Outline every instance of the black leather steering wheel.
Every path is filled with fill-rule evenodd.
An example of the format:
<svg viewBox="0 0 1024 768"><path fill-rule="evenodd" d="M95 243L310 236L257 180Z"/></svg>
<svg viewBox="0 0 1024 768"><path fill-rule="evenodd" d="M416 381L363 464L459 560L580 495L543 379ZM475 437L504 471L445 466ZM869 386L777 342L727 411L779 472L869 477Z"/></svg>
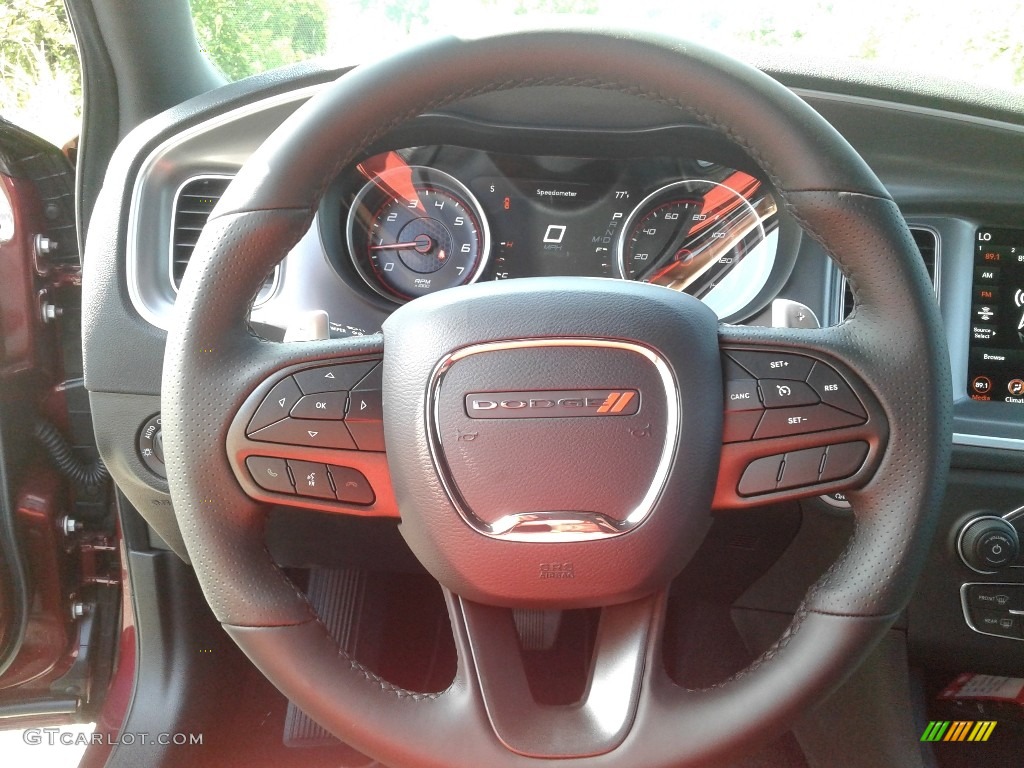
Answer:
<svg viewBox="0 0 1024 768"><path fill-rule="evenodd" d="M542 31L471 40L445 39L354 70L315 96L283 124L243 166L203 233L180 291L166 350L162 402L169 485L184 539L210 607L239 646L282 692L338 737L391 766L533 766L558 758L567 766L677 766L703 762L772 736L843 681L904 608L924 559L949 464L951 398L947 352L929 282L901 214L877 178L839 134L792 92L752 68L687 42L616 32ZM491 91L549 84L608 89L678 107L739 144L770 177L787 209L842 267L856 295L856 312L841 326L812 331L721 326L700 302L662 288L622 281L579 279L523 280L463 287L417 300L394 312L379 336L304 343L269 343L247 330L247 310L264 276L308 230L327 183L390 130L424 112ZM365 468L375 482L388 476L409 546L445 589L458 655L456 680L442 693L420 694L393 686L345 654L269 555L262 536L268 503L290 501L261 491L246 474L245 459L259 454ZM714 507L846 488L857 522L846 551L811 590L784 636L744 672L708 690L684 690L669 680L659 659L666 587L698 547ZM321 366L373 361L382 357L386 451L370 461L351 450L257 444L245 427L269 390L293 374ZM781 437L752 435L723 444L723 377L772 378L759 367L780 361L821 371L847 385L862 409L858 418L836 430ZM510 607L602 607L588 691L576 707L545 707L533 702L518 664ZM560 390L567 400L632 392L641 411L625 408L613 418L499 419L471 422L481 438L468 444L458 437L478 393L524 396ZM735 492L749 464L783 456L837 456L851 445L862 461L844 476L788 489L782 481L758 498ZM529 466L538 507L512 515L502 499L522 493L524 476L497 481L492 493L475 482L496 450L517 451ZM635 454L636 493L605 503L586 496L595 472L581 461L580 445L599 469ZM650 450L622 441L628 433L652 438ZM541 578L555 564L573 578ZM357 508L308 502L338 512Z"/></svg>

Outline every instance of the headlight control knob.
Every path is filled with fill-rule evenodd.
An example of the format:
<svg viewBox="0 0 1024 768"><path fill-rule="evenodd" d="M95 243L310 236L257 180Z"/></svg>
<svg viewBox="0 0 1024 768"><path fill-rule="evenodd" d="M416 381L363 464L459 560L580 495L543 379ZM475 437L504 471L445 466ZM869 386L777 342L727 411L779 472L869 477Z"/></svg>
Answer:
<svg viewBox="0 0 1024 768"><path fill-rule="evenodd" d="M160 414L156 414L147 420L142 426L138 435L137 449L139 457L148 469L161 478L166 478L166 470L164 462L163 446Z"/></svg>
<svg viewBox="0 0 1024 768"><path fill-rule="evenodd" d="M1009 523L1000 517L993 515L984 515L969 521L961 530L958 540L959 553L964 563L973 570L984 573L989 573L1008 566L1016 561L1020 553L1020 545L1017 530Z"/></svg>

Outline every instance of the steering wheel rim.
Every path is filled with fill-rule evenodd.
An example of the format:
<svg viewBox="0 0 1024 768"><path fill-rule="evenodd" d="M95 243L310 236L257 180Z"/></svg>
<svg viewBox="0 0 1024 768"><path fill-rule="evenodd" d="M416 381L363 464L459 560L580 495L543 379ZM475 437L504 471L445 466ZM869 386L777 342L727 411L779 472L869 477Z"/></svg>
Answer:
<svg viewBox="0 0 1024 768"><path fill-rule="evenodd" d="M259 148L232 183L200 238L180 292L166 350L163 383L163 423L170 490L186 544L208 602L225 628L268 678L312 717L355 747L394 766L529 766L558 755L574 766L664 766L698 763L776 732L838 684L884 633L906 603L925 556L948 463L951 406L949 363L931 287L897 208L873 173L838 133L792 93L762 73L698 46L648 35L586 31L539 31L472 40L440 40L346 74L299 109ZM292 364L380 353L381 336L295 345L273 344L254 338L245 327L249 303L264 275L307 231L325 187L339 171L387 132L419 114L489 91L539 85L566 85L611 89L683 108L743 147L770 177L789 211L841 266L857 296L857 310L841 327L812 331L719 327L719 346L802 349L853 370L879 403L888 425L888 442L866 487L850 494L858 525L846 551L809 592L793 623L779 641L742 674L708 691L685 691L673 685L657 664L664 593L607 608L609 632L609 655L632 649L632 709L611 727L566 720L601 738L553 745L530 729L496 722L510 717L487 691L492 662L479 638L488 636L499 648L509 637L491 608L447 594L460 662L453 686L439 694L417 694L389 684L340 651L303 596L271 560L262 537L266 506L246 496L235 477L226 450L231 417L268 377ZM538 750L524 749L518 739L542 741Z"/></svg>

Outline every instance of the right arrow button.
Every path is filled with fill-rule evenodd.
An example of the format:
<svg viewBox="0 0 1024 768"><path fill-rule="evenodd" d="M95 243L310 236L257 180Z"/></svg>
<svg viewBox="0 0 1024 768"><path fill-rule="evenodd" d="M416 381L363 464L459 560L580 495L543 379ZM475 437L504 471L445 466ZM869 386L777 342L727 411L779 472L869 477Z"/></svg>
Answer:
<svg viewBox="0 0 1024 768"><path fill-rule="evenodd" d="M382 400L382 363L373 368L350 392L348 408L345 419L351 433L359 449L366 451L384 451L383 411Z"/></svg>

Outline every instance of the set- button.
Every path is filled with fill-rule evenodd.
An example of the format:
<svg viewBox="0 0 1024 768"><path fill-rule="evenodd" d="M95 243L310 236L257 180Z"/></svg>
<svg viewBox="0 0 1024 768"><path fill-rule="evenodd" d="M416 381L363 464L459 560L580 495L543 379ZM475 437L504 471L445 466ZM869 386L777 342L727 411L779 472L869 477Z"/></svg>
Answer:
<svg viewBox="0 0 1024 768"><path fill-rule="evenodd" d="M825 363L798 354L729 350L724 358L725 398L724 442L728 443L788 436L836 429L863 424L867 417L863 404L840 374Z"/></svg>
<svg viewBox="0 0 1024 768"><path fill-rule="evenodd" d="M374 504L375 496L368 479L359 471L348 467L273 457L251 456L246 459L246 465L254 481L265 490L277 493L344 502L359 505Z"/></svg>
<svg viewBox="0 0 1024 768"><path fill-rule="evenodd" d="M247 429L247 436L252 440L298 446L349 450L384 451L381 364L375 360L315 367L294 374L277 383L259 406Z"/></svg>

